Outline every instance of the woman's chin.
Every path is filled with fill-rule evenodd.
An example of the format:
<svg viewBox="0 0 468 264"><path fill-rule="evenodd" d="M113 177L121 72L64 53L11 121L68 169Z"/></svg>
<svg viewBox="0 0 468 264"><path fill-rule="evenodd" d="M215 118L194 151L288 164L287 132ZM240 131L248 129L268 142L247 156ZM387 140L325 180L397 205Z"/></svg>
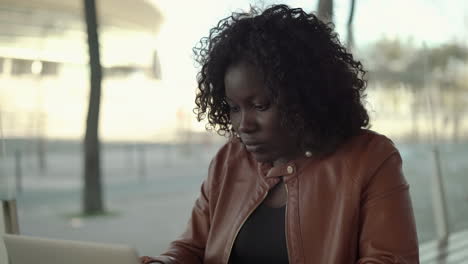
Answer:
<svg viewBox="0 0 468 264"><path fill-rule="evenodd" d="M250 152L250 153L252 156L257 162L266 163L272 162L272 157L264 153L254 152Z"/></svg>

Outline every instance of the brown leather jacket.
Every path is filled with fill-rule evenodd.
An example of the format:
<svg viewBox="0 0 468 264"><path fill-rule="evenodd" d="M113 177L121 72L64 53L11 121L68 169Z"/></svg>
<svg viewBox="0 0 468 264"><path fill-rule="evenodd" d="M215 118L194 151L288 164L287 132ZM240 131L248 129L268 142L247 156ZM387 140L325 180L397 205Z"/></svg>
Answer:
<svg viewBox="0 0 468 264"><path fill-rule="evenodd" d="M266 196L270 189L283 178L287 191L286 218L286 235L289 263L324 263L336 264L343 263L373 264L380 263L419 263L417 237L408 185L402 173L402 163L400 154L388 138L368 130L363 130L361 134L351 139L340 147L335 153L323 158L305 157L290 162L284 166L271 168L255 161L238 140L234 139L227 143L217 154L210 165L208 177L203 183L200 196L195 203L187 229L179 239L173 242L167 252L153 259L165 263L177 263L190 264L195 263L218 264L228 263L232 247L237 234L245 221Z"/></svg>

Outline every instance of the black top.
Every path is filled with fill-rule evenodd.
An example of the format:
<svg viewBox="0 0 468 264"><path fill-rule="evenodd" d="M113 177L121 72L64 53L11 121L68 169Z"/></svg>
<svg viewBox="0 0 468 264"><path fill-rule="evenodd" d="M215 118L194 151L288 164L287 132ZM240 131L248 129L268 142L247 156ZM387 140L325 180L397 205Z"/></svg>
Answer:
<svg viewBox="0 0 468 264"><path fill-rule="evenodd" d="M246 221L239 232L232 249L229 264L257 264L261 263L278 264L288 264L288 255L286 246L285 229L285 206L278 208L272 208L267 206L262 203L250 216Z"/></svg>

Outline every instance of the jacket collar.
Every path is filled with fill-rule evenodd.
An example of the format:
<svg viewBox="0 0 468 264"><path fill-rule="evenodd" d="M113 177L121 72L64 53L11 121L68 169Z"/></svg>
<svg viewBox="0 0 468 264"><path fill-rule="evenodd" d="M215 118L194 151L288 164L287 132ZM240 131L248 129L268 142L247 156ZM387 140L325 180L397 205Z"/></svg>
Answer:
<svg viewBox="0 0 468 264"><path fill-rule="evenodd" d="M281 165L273 166L271 163L257 162L257 168L258 172L262 177L267 179L270 178L280 177L284 177L285 181L289 180L288 179L296 177L305 167L313 163L317 158L313 157L308 157L304 156L290 161L286 163Z"/></svg>

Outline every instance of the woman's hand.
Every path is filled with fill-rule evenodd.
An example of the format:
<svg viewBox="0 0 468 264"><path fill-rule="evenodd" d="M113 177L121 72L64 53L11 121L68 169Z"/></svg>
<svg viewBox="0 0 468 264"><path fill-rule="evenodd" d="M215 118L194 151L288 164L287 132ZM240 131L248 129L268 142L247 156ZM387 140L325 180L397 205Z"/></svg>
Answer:
<svg viewBox="0 0 468 264"><path fill-rule="evenodd" d="M156 263L162 263L158 261L151 257L146 256L142 256L141 258L140 256L140 262L141 264Z"/></svg>

